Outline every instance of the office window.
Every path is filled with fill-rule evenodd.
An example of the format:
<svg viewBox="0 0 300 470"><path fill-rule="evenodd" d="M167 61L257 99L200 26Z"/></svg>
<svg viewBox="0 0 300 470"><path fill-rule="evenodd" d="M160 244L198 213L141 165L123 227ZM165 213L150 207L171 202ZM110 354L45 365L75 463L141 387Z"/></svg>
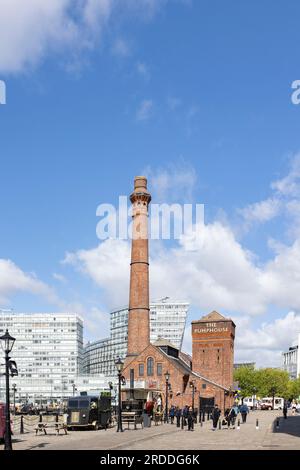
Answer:
<svg viewBox="0 0 300 470"><path fill-rule="evenodd" d="M158 376L162 376L162 363L157 363L157 374Z"/></svg>
<svg viewBox="0 0 300 470"><path fill-rule="evenodd" d="M144 376L144 364L139 364L139 376Z"/></svg>

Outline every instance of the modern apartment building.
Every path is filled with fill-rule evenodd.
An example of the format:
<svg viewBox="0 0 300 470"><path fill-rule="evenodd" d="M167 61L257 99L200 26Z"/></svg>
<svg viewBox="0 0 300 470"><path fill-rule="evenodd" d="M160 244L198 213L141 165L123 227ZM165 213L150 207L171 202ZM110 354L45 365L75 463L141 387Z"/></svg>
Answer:
<svg viewBox="0 0 300 470"><path fill-rule="evenodd" d="M84 353L83 369L85 374L97 374L102 373L107 376L112 377L116 375L115 361L118 357L125 358L127 353L128 319L128 307L115 310L110 313L110 337L105 339L89 343L85 346ZM175 346L180 350L182 345L187 315L189 304L185 302L172 302L167 298L150 304L150 341L153 343L162 337Z"/></svg>
<svg viewBox="0 0 300 470"><path fill-rule="evenodd" d="M283 364L282 366L283 370L287 371L288 372L291 379L295 379L299 377L300 373L300 347L299 349L300 343L300 333L298 336L298 344L295 345L290 347L288 351L283 353Z"/></svg>
<svg viewBox="0 0 300 470"><path fill-rule="evenodd" d="M0 310L0 336L4 334L6 329L16 340L11 355L12 359L16 361L19 375L11 381L17 385L17 398L22 401L40 400L45 397L55 400L65 396L70 396L73 392L73 385L77 377L82 373L83 351L83 321L77 314L71 313L15 313L9 310ZM4 396L4 378L0 375L0 398Z"/></svg>

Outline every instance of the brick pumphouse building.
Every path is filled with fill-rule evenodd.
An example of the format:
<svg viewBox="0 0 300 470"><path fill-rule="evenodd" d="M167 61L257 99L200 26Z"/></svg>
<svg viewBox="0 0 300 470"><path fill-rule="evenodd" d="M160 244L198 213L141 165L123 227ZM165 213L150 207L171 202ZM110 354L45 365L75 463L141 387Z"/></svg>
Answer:
<svg viewBox="0 0 300 470"><path fill-rule="evenodd" d="M133 229L131 263L128 328L128 350L123 373L127 383L123 389L123 399L132 399L150 401L154 399L161 400L164 407L168 390L168 404L182 407L186 405L204 408L216 403L223 409L231 405L232 401L233 379L233 366L235 327L233 321L214 311L198 320L192 322L192 357L180 351L173 345L161 337L156 343L150 344L149 317L149 267L148 244L148 206L151 200L151 196L147 189L147 180L144 176L135 177L134 190L130 197L132 205ZM166 371L170 376L168 389L165 376Z"/></svg>

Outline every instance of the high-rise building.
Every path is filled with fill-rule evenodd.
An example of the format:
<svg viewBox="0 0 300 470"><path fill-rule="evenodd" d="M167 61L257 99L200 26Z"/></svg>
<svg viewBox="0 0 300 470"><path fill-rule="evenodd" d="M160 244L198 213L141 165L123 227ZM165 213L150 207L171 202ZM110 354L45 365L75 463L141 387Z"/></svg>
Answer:
<svg viewBox="0 0 300 470"><path fill-rule="evenodd" d="M84 350L84 354L83 369L85 374L95 374L102 373L109 377L116 375L115 360L119 357L125 359L127 352L128 330L128 308L121 308L110 313L110 338L107 338L87 344ZM189 305L187 302L175 302L166 297L165 299L150 303L150 341L154 344L161 336L181 350Z"/></svg>
<svg viewBox="0 0 300 470"><path fill-rule="evenodd" d="M291 379L295 379L299 377L300 375L300 333L298 336L298 344L294 344L296 345L290 347L288 351L283 353L283 364L282 366L283 370L287 371L288 372Z"/></svg>
<svg viewBox="0 0 300 470"><path fill-rule="evenodd" d="M11 356L17 363L19 375L12 380L17 386L17 397L22 401L40 399L44 397L56 399L72 395L75 377L82 373L83 348L83 321L77 314L71 313L15 313L9 310L0 310L0 336L4 334L6 329L16 339ZM0 395L4 396L4 378L0 376Z"/></svg>

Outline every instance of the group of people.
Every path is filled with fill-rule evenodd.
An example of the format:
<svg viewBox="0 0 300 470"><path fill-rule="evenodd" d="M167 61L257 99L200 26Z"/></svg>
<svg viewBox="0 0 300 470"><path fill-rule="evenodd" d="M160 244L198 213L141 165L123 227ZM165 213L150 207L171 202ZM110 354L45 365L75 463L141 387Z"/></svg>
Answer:
<svg viewBox="0 0 300 470"><path fill-rule="evenodd" d="M227 408L224 413L224 416L221 421L222 426L225 426L235 428L235 423L238 416L240 414L242 419L242 423L246 423L249 410L248 406L245 404L239 406L234 404L231 408ZM212 430L216 430L221 416L221 411L216 403L212 412L212 416L213 426Z"/></svg>
<svg viewBox="0 0 300 470"><path fill-rule="evenodd" d="M191 406L185 405L185 407L181 409L179 407L171 406L169 413L169 417L172 425L174 422L175 418L177 427L183 426L183 427L187 426L189 431L194 431L194 424L197 418L197 414L196 413ZM223 427L224 426L235 428L235 423L239 413L241 415L242 423L246 423L248 412L249 414L249 407L245 404L239 405L241 406L234 405L230 408L226 408L224 415L221 422ZM216 404L213 409L211 414L211 418L213 423L213 430L217 429L219 421L221 418L221 411L217 404Z"/></svg>
<svg viewBox="0 0 300 470"><path fill-rule="evenodd" d="M196 420L196 416L197 416L195 412L191 406L185 405L186 406L182 409L178 407L172 406L171 407L169 411L169 417L172 425L174 423L175 417L176 419L176 423L177 427L180 427L182 422L184 427L187 426L189 431L193 431L194 429L194 424Z"/></svg>
<svg viewBox="0 0 300 470"><path fill-rule="evenodd" d="M291 411L292 416L293 416L297 413L300 413L300 403L297 401L293 400L292 402L288 401L285 401L283 407L283 414L285 419L287 419L288 410L290 409Z"/></svg>

